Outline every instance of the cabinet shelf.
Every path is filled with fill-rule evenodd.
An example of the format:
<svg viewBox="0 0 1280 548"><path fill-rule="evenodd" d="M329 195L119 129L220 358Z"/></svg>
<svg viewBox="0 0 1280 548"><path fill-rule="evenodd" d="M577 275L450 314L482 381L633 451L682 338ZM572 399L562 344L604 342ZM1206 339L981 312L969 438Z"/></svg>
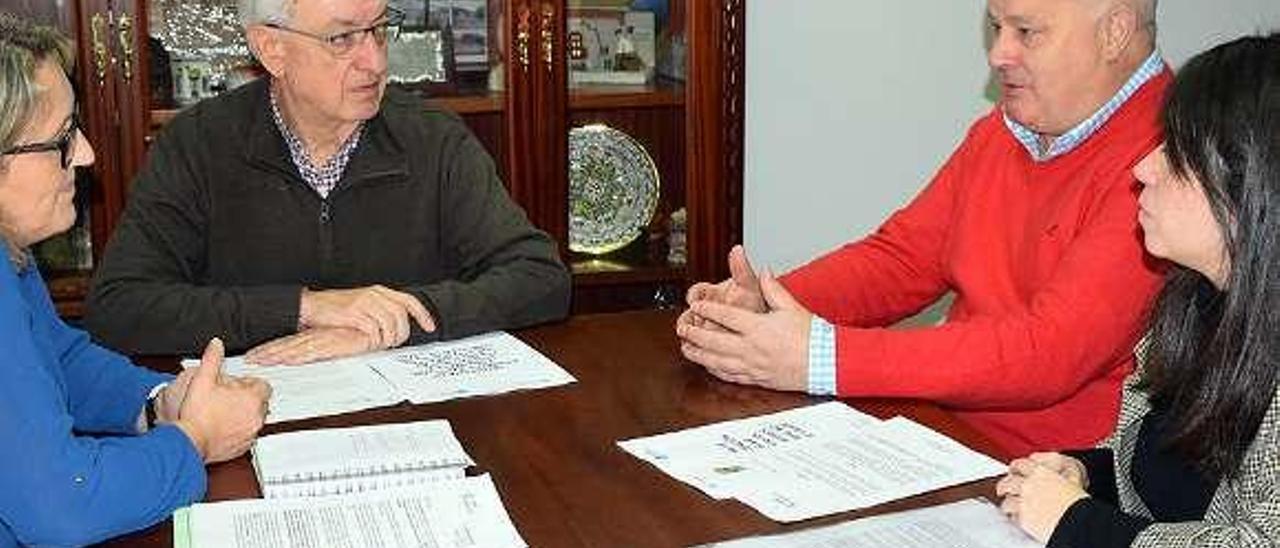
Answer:
<svg viewBox="0 0 1280 548"><path fill-rule="evenodd" d="M486 114L499 113L504 110L505 94L501 92L490 92L483 94L431 97L425 98L428 103L460 115L473 114Z"/></svg>
<svg viewBox="0 0 1280 548"><path fill-rule="evenodd" d="M596 85L570 88L569 99L570 110L595 110L670 107L679 107L685 104L683 84L665 81L646 85ZM479 94L427 97L427 102L452 111L460 115L498 113L504 110L505 92L485 92Z"/></svg>
<svg viewBox="0 0 1280 548"><path fill-rule="evenodd" d="M488 94L433 97L425 99L428 103L461 115L496 113L502 112L504 107L504 95L500 92L486 93ZM153 132L163 127L179 113L181 109L152 109L150 117L150 125Z"/></svg>
<svg viewBox="0 0 1280 548"><path fill-rule="evenodd" d="M582 286L603 286L619 284L650 283L670 283L683 281L686 275L684 267L665 264L639 264L613 261L606 259L575 257L571 265L575 284Z"/></svg>
<svg viewBox="0 0 1280 548"><path fill-rule="evenodd" d="M595 85L569 88L569 110L593 110L664 107L682 107L685 103L685 91L682 83L661 80L655 83L643 85Z"/></svg>
<svg viewBox="0 0 1280 548"><path fill-rule="evenodd" d="M605 286L621 284L658 283L668 283L684 281L686 274L684 265L673 265L667 261L667 247L665 241L648 237L641 237L627 246L612 253L597 256L588 254L571 252L568 261L576 286Z"/></svg>
<svg viewBox="0 0 1280 548"><path fill-rule="evenodd" d="M616 253L600 257L572 253L568 259L574 282L573 311L577 313L618 311L642 308L660 308L672 306L682 301L683 294L689 283L687 268L683 265L671 265L665 259L665 253L647 253L648 249L665 252L665 246L646 245L639 243Z"/></svg>
<svg viewBox="0 0 1280 548"><path fill-rule="evenodd" d="M570 110L599 110L666 107L679 107L684 105L684 87L680 83L663 83L644 85L604 85L573 88L570 94ZM502 113L504 109L505 92L488 92L479 94L429 97L425 99L428 103L461 115ZM162 128L177 115L180 109L152 109L150 115L150 128L153 133Z"/></svg>

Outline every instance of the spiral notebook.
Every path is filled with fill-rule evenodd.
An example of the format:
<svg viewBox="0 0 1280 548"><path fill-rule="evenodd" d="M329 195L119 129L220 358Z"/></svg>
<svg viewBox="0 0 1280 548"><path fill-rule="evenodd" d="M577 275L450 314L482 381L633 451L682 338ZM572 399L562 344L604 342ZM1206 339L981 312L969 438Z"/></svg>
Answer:
<svg viewBox="0 0 1280 548"><path fill-rule="evenodd" d="M465 451L445 419L416 422L301 431L264 436L256 442L253 451L253 463L264 498L287 498L364 492L465 478L465 468L475 463Z"/></svg>

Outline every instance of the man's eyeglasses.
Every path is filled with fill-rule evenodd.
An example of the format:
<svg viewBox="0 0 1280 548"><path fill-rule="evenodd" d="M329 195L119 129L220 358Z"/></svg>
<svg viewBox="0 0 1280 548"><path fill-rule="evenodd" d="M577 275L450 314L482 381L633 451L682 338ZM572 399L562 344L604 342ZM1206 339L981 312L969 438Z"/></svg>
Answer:
<svg viewBox="0 0 1280 548"><path fill-rule="evenodd" d="M50 141L21 145L13 147L0 153L0 156L18 155L58 151L60 155L60 164L63 170L69 169L74 158L75 145L80 129L80 125L76 117L71 117L69 126Z"/></svg>
<svg viewBox="0 0 1280 548"><path fill-rule="evenodd" d="M388 7L386 14L381 20L368 27L327 35L318 34L274 23L265 24L267 27L303 36L321 42L335 57L345 57L351 54L362 42L365 37L371 37L379 47L384 46L388 40L394 40L398 35L399 30L405 19L405 14L397 9Z"/></svg>

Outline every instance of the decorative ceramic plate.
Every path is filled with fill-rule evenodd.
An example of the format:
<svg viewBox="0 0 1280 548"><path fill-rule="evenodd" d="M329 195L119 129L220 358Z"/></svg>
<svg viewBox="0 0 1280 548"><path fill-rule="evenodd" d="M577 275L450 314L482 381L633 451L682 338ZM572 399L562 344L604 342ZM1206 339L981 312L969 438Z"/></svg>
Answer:
<svg viewBox="0 0 1280 548"><path fill-rule="evenodd" d="M639 237L653 215L658 202L660 182L654 161L640 144L626 133L604 125L589 125L570 129L569 141L569 247L572 251L591 254L604 254L624 247Z"/></svg>

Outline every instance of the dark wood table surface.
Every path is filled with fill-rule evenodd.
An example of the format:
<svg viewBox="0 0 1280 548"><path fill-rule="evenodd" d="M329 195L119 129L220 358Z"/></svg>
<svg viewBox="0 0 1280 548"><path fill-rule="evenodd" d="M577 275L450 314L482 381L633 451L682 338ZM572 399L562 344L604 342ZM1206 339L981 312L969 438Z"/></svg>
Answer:
<svg viewBox="0 0 1280 548"><path fill-rule="evenodd" d="M981 495L993 499L994 478L861 510L789 525L777 524L737 501L716 501L618 449L616 441L817 403L824 399L733 385L718 381L679 355L673 332L674 310L572 317L567 323L522 331L516 334L571 372L579 382L561 387L425 405L410 404L269 426L264 433L308 429L443 418L450 421L457 436L478 464L476 472L491 473L507 510L523 538L533 547L675 547L758 534L783 532L870 515L938 504ZM853 407L882 418L903 414L1000 460L1008 459L994 445L936 405L917 401L849 400ZM259 497L260 493L248 457L209 467L208 501ZM119 546L171 546L171 522L114 541Z"/></svg>

